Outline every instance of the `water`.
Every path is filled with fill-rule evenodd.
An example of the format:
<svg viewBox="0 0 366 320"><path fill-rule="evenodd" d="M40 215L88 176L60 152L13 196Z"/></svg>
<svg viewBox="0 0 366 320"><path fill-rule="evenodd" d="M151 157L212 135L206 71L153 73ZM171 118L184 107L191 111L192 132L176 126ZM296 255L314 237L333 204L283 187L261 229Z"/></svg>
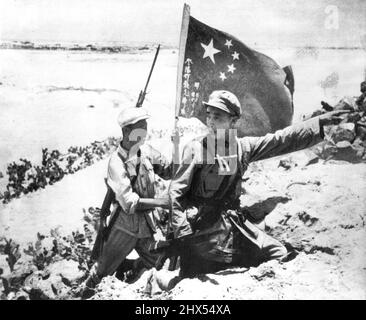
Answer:
<svg viewBox="0 0 366 320"><path fill-rule="evenodd" d="M117 136L121 134L115 118L124 106L132 106L136 103L139 92L144 87L154 53L130 54L79 53L60 51L0 50L0 115L0 171L4 170L6 163L24 157L39 163L42 148L66 150L70 145L86 145L95 140L102 140L109 136ZM173 118L173 109L175 86L175 67L176 55L169 51L163 51L159 56L148 90L144 106L149 109L155 119L160 119L162 115Z"/></svg>
<svg viewBox="0 0 366 320"><path fill-rule="evenodd" d="M64 152L70 145L86 145L95 140L101 140L109 136L118 136L121 132L115 120L122 107L135 105L140 90L144 87L154 54L155 52L116 54L85 52L14 50L0 50L0 129L0 171L5 172L6 164L23 156L34 162L40 162L41 148L58 149ZM345 95L359 95L359 83L365 79L366 56L364 50L292 49L259 49L264 53L275 59L281 66L292 65L295 77L295 108L294 121L300 121L302 114L309 114L320 107L320 101L324 100L332 104L336 102ZM150 83L145 105L152 115L151 126L155 128L172 128L173 124L176 83L177 50L167 49L161 51ZM325 85L325 79L332 74L336 74L338 79Z"/></svg>

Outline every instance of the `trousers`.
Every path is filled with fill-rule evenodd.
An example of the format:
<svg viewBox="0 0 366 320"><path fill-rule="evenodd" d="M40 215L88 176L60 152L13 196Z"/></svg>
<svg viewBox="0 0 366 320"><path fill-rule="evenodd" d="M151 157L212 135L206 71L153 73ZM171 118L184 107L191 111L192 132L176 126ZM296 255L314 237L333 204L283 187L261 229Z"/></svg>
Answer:
<svg viewBox="0 0 366 320"><path fill-rule="evenodd" d="M146 238L137 238L119 229L115 226L113 226L110 234L107 240L103 245L100 256L98 257L96 269L97 274L100 278L114 273L126 257L135 249L146 268L154 267L159 255L155 253L152 253L148 250L149 246L154 240L153 236Z"/></svg>
<svg viewBox="0 0 366 320"><path fill-rule="evenodd" d="M287 254L287 248L277 240L267 234L252 223L247 220L241 222L232 218L222 214L216 222L210 227L197 232L193 241L188 242L180 257L181 271L181 276L188 277L201 273L215 272L233 266L240 266L247 267L256 266L266 261L284 258ZM198 236L200 232L204 233L202 239ZM208 232L210 228L212 232Z"/></svg>

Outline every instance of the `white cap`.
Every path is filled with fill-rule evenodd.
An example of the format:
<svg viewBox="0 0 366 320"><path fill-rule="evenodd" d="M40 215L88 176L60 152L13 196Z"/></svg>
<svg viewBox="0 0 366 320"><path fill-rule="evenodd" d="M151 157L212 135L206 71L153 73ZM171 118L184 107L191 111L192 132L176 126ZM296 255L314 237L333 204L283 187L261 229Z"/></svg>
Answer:
<svg viewBox="0 0 366 320"><path fill-rule="evenodd" d="M124 126L130 125L142 120L148 119L150 116L146 110L144 108L140 107L128 107L130 108L123 109L120 113L118 117L118 123L121 128L126 127Z"/></svg>

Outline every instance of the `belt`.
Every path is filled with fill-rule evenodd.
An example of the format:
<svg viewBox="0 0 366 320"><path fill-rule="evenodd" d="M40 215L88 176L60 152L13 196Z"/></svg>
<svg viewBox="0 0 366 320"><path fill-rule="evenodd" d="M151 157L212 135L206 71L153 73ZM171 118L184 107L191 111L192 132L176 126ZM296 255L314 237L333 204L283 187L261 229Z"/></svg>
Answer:
<svg viewBox="0 0 366 320"><path fill-rule="evenodd" d="M238 199L233 200L229 199L223 199L207 198L199 197L195 196L188 199L187 199L190 204L197 207L212 207L218 210L224 210L222 209L230 210L228 209L234 210L239 208L240 206L240 200Z"/></svg>

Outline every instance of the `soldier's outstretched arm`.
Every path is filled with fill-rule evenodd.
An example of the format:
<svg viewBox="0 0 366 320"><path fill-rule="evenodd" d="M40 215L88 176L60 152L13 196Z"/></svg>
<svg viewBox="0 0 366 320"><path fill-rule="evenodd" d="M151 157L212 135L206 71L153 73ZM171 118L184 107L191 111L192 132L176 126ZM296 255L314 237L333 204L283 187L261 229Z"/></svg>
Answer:
<svg viewBox="0 0 366 320"><path fill-rule="evenodd" d="M137 193L132 190L131 181L128 175L125 167L118 157L119 156L112 156L109 162L108 168L107 181L108 186L112 189L115 195L115 198L119 203L126 214L134 214L138 210L145 210L152 209L158 207L166 209L170 208L170 202L168 198L141 198Z"/></svg>
<svg viewBox="0 0 366 320"><path fill-rule="evenodd" d="M322 141L324 134L323 127L326 125L337 124L342 120L341 115L349 111L342 110L338 111L330 112L317 117L312 118L306 121L290 126L271 134L268 134L262 137L246 137L239 139L242 146L243 151L248 153L248 161L251 162L265 159L308 148Z"/></svg>
<svg viewBox="0 0 366 320"><path fill-rule="evenodd" d="M350 113L350 110L338 110L334 111L328 112L319 116L319 118L320 126L324 126L340 124L339 123L344 120L344 116L348 113Z"/></svg>
<svg viewBox="0 0 366 320"><path fill-rule="evenodd" d="M137 210L145 210L152 209L158 207L160 207L164 209L169 209L170 207L170 203L169 198L140 198L137 204L136 209Z"/></svg>
<svg viewBox="0 0 366 320"><path fill-rule="evenodd" d="M154 171L155 173L165 180L169 180L172 179L173 165L172 161L170 161L160 152L151 146L150 145L146 145L149 149L149 157L153 165Z"/></svg>

